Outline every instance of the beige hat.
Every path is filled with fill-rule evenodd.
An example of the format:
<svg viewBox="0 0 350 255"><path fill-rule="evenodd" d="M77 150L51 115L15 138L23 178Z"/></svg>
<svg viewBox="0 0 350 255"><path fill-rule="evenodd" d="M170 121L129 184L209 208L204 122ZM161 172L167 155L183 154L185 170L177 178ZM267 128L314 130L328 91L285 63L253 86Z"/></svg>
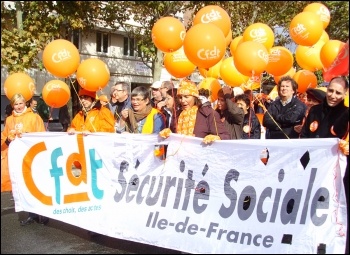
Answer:
<svg viewBox="0 0 350 255"><path fill-rule="evenodd" d="M155 81L150 87L155 89L159 89L161 87L162 83L161 81Z"/></svg>

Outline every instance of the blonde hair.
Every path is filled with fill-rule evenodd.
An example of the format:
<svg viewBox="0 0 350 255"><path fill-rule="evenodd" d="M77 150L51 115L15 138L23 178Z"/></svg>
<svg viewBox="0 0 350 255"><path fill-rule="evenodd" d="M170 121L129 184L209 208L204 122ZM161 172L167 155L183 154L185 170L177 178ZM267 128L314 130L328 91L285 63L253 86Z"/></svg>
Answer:
<svg viewBox="0 0 350 255"><path fill-rule="evenodd" d="M11 106L13 107L16 102L21 99L25 102L26 102L26 100L22 94L18 93L17 93L13 95L10 101Z"/></svg>

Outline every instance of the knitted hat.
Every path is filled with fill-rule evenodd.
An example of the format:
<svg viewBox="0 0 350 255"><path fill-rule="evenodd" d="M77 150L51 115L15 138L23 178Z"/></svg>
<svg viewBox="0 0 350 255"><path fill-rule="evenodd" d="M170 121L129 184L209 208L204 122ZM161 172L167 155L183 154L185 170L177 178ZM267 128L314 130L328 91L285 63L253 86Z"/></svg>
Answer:
<svg viewBox="0 0 350 255"><path fill-rule="evenodd" d="M198 98L199 96L199 92L197 87L195 83L189 80L182 80L179 85L179 86L178 90L177 95L189 95L194 96Z"/></svg>
<svg viewBox="0 0 350 255"><path fill-rule="evenodd" d="M84 96L88 96L94 99L96 98L96 92L94 91L89 91L83 88L82 87L79 91L79 96L86 95Z"/></svg>

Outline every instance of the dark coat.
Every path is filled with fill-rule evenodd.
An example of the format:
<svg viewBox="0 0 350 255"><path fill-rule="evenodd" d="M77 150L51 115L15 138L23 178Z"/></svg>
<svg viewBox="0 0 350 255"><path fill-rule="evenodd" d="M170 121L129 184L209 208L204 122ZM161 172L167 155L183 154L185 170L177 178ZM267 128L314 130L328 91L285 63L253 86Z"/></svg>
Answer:
<svg viewBox="0 0 350 255"><path fill-rule="evenodd" d="M341 138L345 135L345 130L341 130L347 128L348 117L346 122L346 116L348 116L348 108L344 105L344 101L340 102L337 106L333 107L329 106L325 98L321 104L315 105L310 108L309 112L302 129L300 137L303 138L332 138L336 137ZM337 131L338 135L331 133L331 128L333 124L339 122L336 129L341 129ZM313 123L314 131L312 132L310 128L311 123ZM342 119L337 119L342 116ZM345 121L340 121L343 119Z"/></svg>
<svg viewBox="0 0 350 255"><path fill-rule="evenodd" d="M208 135L212 134L213 135L218 135L221 139L222 140L229 140L230 136L224 125L221 121L220 119L220 115L213 109L210 102L207 102L200 107L197 112L195 125L194 128L194 133L195 137L198 137L203 138Z"/></svg>
<svg viewBox="0 0 350 255"><path fill-rule="evenodd" d="M227 105L227 109L221 114L219 109L215 110L219 113L220 118L225 117L224 126L230 135L230 139L241 139L242 137L242 130L244 117L244 113L243 109L239 108L236 103L234 103L231 99L231 95L225 93L224 97Z"/></svg>
<svg viewBox="0 0 350 255"><path fill-rule="evenodd" d="M286 105L284 107L279 99L277 99L270 104L263 118L263 126L266 127L266 139L280 139L295 138L299 138L299 134L294 130L294 126L301 124L306 113L307 106L302 102L295 96L293 96L292 100ZM279 127L275 124L278 123ZM282 133L281 128L283 131Z"/></svg>
<svg viewBox="0 0 350 255"><path fill-rule="evenodd" d="M250 108L248 112L244 117L243 126L242 139L260 139L261 137L261 126L259 120L256 115L254 111L251 109ZM248 130L249 130L249 132L245 132L245 126L250 127Z"/></svg>

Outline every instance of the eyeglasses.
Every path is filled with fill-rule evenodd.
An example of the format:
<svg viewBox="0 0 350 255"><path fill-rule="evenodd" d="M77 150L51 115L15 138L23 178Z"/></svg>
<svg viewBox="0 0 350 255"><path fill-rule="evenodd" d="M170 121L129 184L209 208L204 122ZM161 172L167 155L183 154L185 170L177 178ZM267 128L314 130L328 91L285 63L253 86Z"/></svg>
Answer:
<svg viewBox="0 0 350 255"><path fill-rule="evenodd" d="M125 90L114 89L116 90L113 91L119 91L117 92L123 91Z"/></svg>
<svg viewBox="0 0 350 255"><path fill-rule="evenodd" d="M91 97L86 95L82 95L78 97L81 99L87 99Z"/></svg>
<svg viewBox="0 0 350 255"><path fill-rule="evenodd" d="M136 98L131 98L131 102L140 102L145 100L146 99Z"/></svg>
<svg viewBox="0 0 350 255"><path fill-rule="evenodd" d="M160 89L154 88L151 89L154 91L158 91Z"/></svg>

